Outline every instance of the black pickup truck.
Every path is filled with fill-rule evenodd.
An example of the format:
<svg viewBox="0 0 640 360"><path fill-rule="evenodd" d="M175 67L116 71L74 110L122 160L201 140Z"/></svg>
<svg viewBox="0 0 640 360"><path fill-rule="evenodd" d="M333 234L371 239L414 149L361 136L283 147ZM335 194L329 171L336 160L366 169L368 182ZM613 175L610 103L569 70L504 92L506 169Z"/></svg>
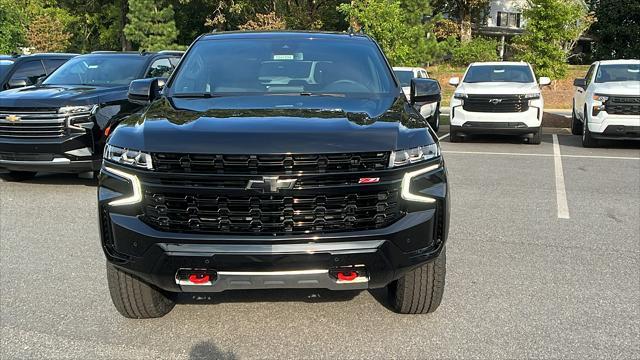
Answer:
<svg viewBox="0 0 640 360"><path fill-rule="evenodd" d="M126 116L140 110L142 106L128 101L127 94L129 85L133 79L164 77L168 76L181 58L182 52L136 53L98 52L72 58L37 85L0 92L0 169L9 170L2 176L9 180L23 180L31 178L39 171L77 173L99 170L105 141L111 126Z"/></svg>
<svg viewBox="0 0 640 360"><path fill-rule="evenodd" d="M440 85L433 79L412 79L410 99L406 97L379 47L368 35L300 32L235 32L208 34L196 39L169 80L145 79L131 82L129 100L147 105L143 110L123 120L108 137L99 181L98 200L102 244L107 260L107 279L113 303L121 314L130 318L162 317L174 307L176 292L215 292L244 289L313 288L352 290L388 287L393 308L402 314L434 312L441 302L445 283L445 248L449 219L448 176L435 133L412 105L440 101Z"/></svg>

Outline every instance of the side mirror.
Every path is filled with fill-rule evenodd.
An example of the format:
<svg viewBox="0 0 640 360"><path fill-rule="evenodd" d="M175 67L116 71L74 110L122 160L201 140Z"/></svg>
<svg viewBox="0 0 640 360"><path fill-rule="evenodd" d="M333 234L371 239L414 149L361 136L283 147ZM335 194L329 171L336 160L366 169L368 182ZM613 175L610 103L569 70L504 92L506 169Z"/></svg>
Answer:
<svg viewBox="0 0 640 360"><path fill-rule="evenodd" d="M43 76L38 77L36 83L37 87L38 86L42 85L42 83L46 78L47 77L43 75Z"/></svg>
<svg viewBox="0 0 640 360"><path fill-rule="evenodd" d="M547 86L551 84L551 79L548 77L540 77L539 81L539 85L542 86Z"/></svg>
<svg viewBox="0 0 640 360"><path fill-rule="evenodd" d="M577 87L584 88L587 86L587 82L586 79L582 78L577 78L579 79L575 79L573 85Z"/></svg>
<svg viewBox="0 0 640 360"><path fill-rule="evenodd" d="M412 105L416 103L430 103L439 102L441 99L441 89L438 81L434 79L429 79L415 78L411 80L410 91L410 102Z"/></svg>
<svg viewBox="0 0 640 360"><path fill-rule="evenodd" d="M449 85L454 86L458 86L460 82L460 78L458 77L453 77L449 79Z"/></svg>
<svg viewBox="0 0 640 360"><path fill-rule="evenodd" d="M166 82L166 78L148 78L146 79L141 79L132 81L129 86L128 97L129 101L135 104L146 105L150 103L159 97L160 93Z"/></svg>
<svg viewBox="0 0 640 360"><path fill-rule="evenodd" d="M24 79L10 79L8 83L8 88L11 89L17 88L24 87L28 85L27 81Z"/></svg>

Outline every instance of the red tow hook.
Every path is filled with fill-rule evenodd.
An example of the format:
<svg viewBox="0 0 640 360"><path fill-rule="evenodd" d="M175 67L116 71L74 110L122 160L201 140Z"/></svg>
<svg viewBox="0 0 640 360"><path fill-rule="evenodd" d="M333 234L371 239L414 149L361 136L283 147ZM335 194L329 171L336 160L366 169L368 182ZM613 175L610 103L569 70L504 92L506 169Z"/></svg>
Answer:
<svg viewBox="0 0 640 360"><path fill-rule="evenodd" d="M202 284L206 283L210 281L210 276L207 274L190 274L188 278L190 282L194 283L195 284Z"/></svg>
<svg viewBox="0 0 640 360"><path fill-rule="evenodd" d="M338 280L343 281L352 281L358 277L358 273L355 271L351 271L343 272L341 271L337 273L337 276Z"/></svg>

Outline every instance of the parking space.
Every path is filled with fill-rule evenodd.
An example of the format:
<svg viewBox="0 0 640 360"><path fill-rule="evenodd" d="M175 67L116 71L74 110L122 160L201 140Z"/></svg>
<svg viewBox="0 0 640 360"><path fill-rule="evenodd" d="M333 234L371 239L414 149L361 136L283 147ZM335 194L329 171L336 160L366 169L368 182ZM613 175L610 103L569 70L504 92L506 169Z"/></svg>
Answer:
<svg viewBox="0 0 640 360"><path fill-rule="evenodd" d="M452 205L451 227L448 246L447 285L442 305L433 315L416 316L397 315L385 307L385 291L332 293L327 291L280 291L238 292L199 297L184 296L175 310L162 319L137 321L123 319L111 305L106 285L105 262L99 244L96 210L96 190L91 181L58 175L45 175L25 183L0 182L0 358L75 357L90 358L318 358L520 358L531 357L594 358L609 357L638 358L640 354L640 208L640 151L634 143L614 144L613 148L583 149L578 137L565 135L554 136L546 133L538 147L507 138L482 138L462 143L441 142L450 177ZM568 218L559 217L557 158L561 163Z"/></svg>

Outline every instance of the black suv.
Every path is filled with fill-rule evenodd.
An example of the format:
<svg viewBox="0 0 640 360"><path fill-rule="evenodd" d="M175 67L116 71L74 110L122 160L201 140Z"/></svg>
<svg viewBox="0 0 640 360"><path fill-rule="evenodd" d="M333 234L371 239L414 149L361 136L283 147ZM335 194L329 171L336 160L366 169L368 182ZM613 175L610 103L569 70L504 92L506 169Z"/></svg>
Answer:
<svg viewBox="0 0 640 360"><path fill-rule="evenodd" d="M36 84L39 80L50 74L63 64L79 54L49 53L39 53L30 55L14 56L0 55L0 91L32 85Z"/></svg>
<svg viewBox="0 0 640 360"><path fill-rule="evenodd" d="M66 63L39 85L11 90L0 93L0 169L4 168L10 172L4 177L11 180L22 180L31 178L39 171L80 173L100 169L105 139L112 126L126 116L140 110L142 106L128 101L127 94L129 85L133 79L168 77L181 58L182 52L136 53L97 52L76 57Z"/></svg>
<svg viewBox="0 0 640 360"><path fill-rule="evenodd" d="M130 100L148 104L145 109L121 121L107 140L98 191L101 238L107 261L108 282L113 303L122 315L132 318L160 317L172 310L177 292L217 292L236 289L312 288L349 290L388 287L394 308L401 313L432 313L440 304L445 282L445 244L448 232L449 208L447 176L436 135L412 105L440 100L440 85L432 79L412 79L410 100L406 97L378 45L366 35L331 33L281 32L235 32L204 35L195 41L167 83L153 79L133 81L129 91Z"/></svg>

